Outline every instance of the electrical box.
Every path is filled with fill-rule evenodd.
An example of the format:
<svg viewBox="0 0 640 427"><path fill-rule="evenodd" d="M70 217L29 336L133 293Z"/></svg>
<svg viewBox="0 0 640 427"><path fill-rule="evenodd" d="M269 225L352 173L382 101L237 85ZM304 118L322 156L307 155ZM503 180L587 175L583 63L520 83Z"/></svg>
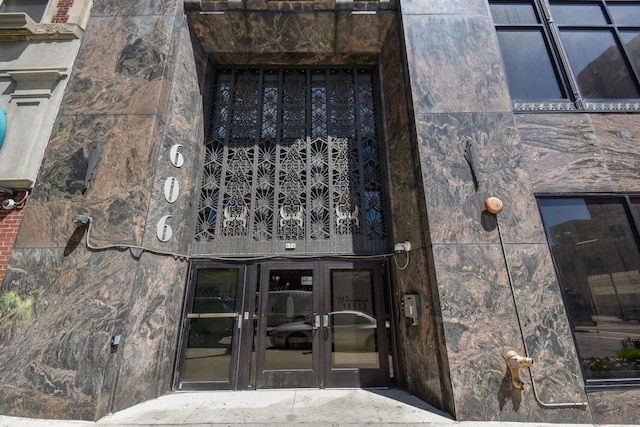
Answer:
<svg viewBox="0 0 640 427"><path fill-rule="evenodd" d="M415 294L404 294L403 297L403 303L404 307L405 317L411 319L411 325L418 325L419 309L420 306L419 301L419 295Z"/></svg>

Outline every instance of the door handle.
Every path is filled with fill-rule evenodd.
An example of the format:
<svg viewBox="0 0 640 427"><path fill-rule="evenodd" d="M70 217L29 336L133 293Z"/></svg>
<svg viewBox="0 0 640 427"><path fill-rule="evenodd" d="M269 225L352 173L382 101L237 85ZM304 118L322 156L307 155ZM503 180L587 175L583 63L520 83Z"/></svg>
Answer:
<svg viewBox="0 0 640 427"><path fill-rule="evenodd" d="M321 327L320 320L320 316L319 314L315 314L314 318L314 322L313 329L316 330Z"/></svg>
<svg viewBox="0 0 640 427"><path fill-rule="evenodd" d="M329 316L328 314L324 314L323 317L323 327L327 328L328 326L329 328Z"/></svg>

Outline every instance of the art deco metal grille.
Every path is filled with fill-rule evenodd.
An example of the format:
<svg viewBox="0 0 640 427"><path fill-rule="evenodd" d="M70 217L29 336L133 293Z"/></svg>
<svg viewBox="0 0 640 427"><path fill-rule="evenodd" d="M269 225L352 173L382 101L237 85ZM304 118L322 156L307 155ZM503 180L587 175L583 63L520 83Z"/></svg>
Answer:
<svg viewBox="0 0 640 427"><path fill-rule="evenodd" d="M383 250L386 246L382 180L373 79L371 70L347 69L308 69L221 69L216 72L199 203L193 249L198 253L280 253L295 248L294 253L367 253Z"/></svg>

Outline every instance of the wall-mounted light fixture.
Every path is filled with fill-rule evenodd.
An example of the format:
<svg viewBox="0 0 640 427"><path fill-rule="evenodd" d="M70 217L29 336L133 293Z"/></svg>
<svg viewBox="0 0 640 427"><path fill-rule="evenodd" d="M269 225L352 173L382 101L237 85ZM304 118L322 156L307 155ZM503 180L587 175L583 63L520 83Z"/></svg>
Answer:
<svg viewBox="0 0 640 427"><path fill-rule="evenodd" d="M85 226L91 223L93 219L89 216L83 215L75 215L73 218L73 223L79 226Z"/></svg>
<svg viewBox="0 0 640 427"><path fill-rule="evenodd" d="M407 241L400 243L396 243L394 246L394 251L398 253L401 252L407 252L411 250L411 243L408 241Z"/></svg>

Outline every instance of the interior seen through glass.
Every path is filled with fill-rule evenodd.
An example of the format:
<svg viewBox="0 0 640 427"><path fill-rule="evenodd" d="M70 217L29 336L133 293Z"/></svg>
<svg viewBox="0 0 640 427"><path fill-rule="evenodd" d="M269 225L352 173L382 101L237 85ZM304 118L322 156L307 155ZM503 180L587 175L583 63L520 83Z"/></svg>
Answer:
<svg viewBox="0 0 640 427"><path fill-rule="evenodd" d="M238 279L238 270L233 268L226 269L200 269L197 273L195 292L193 303L189 317L190 326L183 370L183 381L229 381L231 358L231 350L236 314L235 310Z"/></svg>

